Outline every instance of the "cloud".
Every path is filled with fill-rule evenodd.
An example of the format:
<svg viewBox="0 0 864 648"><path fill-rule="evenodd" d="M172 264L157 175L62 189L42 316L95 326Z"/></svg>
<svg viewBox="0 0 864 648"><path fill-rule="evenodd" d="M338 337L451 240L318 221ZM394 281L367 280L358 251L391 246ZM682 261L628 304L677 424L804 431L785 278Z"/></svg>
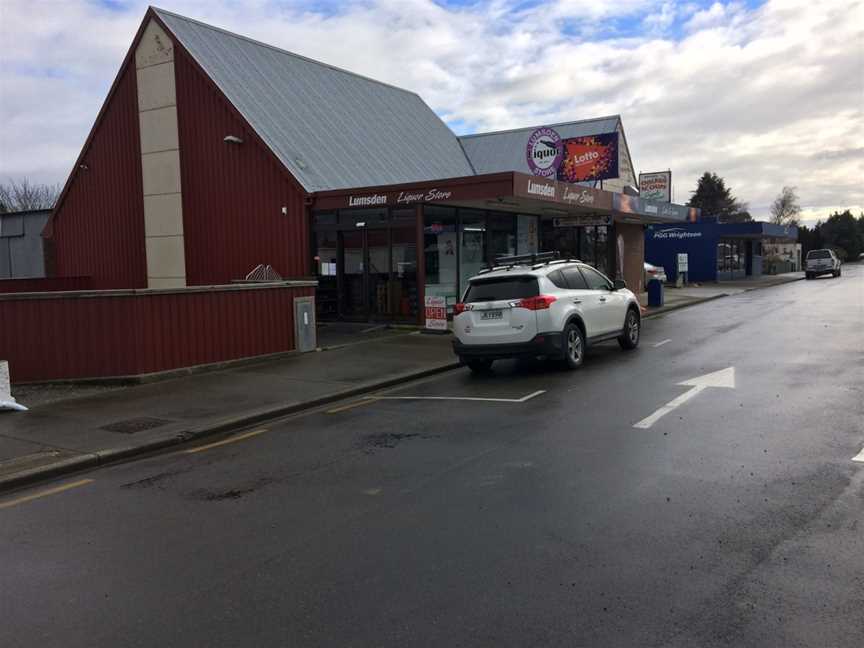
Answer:
<svg viewBox="0 0 864 648"><path fill-rule="evenodd" d="M369 0L353 3L256 0L242 4L231 0L178 0L166 8L275 45L415 91L461 133L501 129L621 113L637 170L672 169L677 201L685 202L703 170L719 172L739 199L749 202L755 215L764 217L782 185L795 185L806 213L820 217L841 206L864 209L864 130L864 39L861 1L770 0L766 2L676 2L672 0L588 0L436 2L429 0ZM51 182L65 179L147 7L144 2L64 2L60 5L18 0L1 0L0 11L0 178L25 176Z"/></svg>

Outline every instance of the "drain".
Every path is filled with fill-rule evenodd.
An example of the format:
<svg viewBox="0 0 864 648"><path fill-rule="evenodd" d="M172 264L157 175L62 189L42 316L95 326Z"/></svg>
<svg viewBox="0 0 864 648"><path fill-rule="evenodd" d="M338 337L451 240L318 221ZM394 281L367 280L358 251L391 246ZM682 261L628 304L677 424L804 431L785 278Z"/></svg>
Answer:
<svg viewBox="0 0 864 648"><path fill-rule="evenodd" d="M126 434L133 434L163 426L171 421L149 417L141 417L116 422L103 426L100 429L112 432Z"/></svg>

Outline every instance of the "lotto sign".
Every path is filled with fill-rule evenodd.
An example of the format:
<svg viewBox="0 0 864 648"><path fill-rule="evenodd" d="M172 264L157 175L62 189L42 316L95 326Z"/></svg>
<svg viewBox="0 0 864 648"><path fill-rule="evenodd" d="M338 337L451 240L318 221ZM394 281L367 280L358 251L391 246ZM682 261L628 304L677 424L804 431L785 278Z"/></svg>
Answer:
<svg viewBox="0 0 864 648"><path fill-rule="evenodd" d="M432 330L447 330L446 303L446 298L442 296L425 296L425 328Z"/></svg>

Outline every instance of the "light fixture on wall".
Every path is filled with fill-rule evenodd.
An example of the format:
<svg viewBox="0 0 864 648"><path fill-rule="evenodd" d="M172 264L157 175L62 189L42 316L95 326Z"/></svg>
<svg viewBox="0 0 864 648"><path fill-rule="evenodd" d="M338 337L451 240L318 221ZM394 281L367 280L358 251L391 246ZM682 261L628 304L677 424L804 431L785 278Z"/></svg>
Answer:
<svg viewBox="0 0 864 648"><path fill-rule="evenodd" d="M226 135L223 140L225 143L234 144L242 144L243 140L239 137L232 135Z"/></svg>

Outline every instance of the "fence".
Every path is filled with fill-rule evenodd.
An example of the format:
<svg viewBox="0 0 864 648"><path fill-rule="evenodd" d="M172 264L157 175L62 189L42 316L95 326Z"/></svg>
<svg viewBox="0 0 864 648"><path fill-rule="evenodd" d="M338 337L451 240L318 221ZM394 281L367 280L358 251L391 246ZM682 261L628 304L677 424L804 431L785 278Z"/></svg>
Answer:
<svg viewBox="0 0 864 648"><path fill-rule="evenodd" d="M295 298L314 295L315 281L288 282L200 287L169 290L122 290L0 294L0 358L9 361L13 383L51 380L139 376L144 374L294 350L293 302Z"/></svg>

